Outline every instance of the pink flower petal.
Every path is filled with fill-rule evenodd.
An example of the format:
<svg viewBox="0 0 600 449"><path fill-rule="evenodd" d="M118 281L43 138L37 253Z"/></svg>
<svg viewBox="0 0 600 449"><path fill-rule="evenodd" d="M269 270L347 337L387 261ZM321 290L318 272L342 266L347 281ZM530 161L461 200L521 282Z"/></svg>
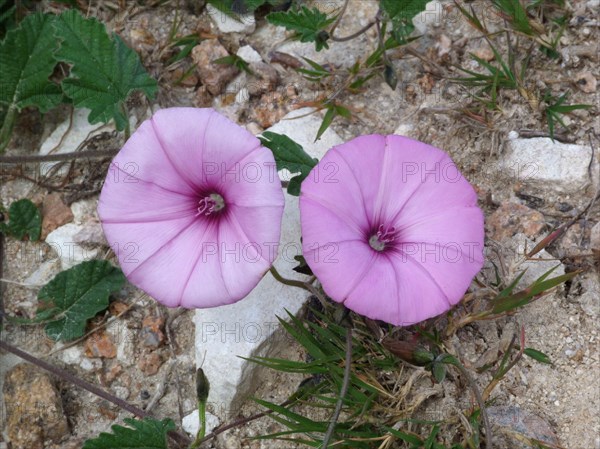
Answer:
<svg viewBox="0 0 600 449"><path fill-rule="evenodd" d="M423 143L399 136L364 136L331 149L303 183L300 201L304 252L307 262L330 296L355 311L371 318L403 325L413 324L444 312L461 299L474 276L483 265L483 216L476 204L477 199L473 188L460 174L446 153ZM325 242L338 248L337 263L328 265L319 258L312 257L312 247L322 247ZM337 164L337 183L331 184L320 182L319 174L327 164Z"/></svg>
<svg viewBox="0 0 600 449"><path fill-rule="evenodd" d="M108 174L99 201L98 211L107 239L115 251L124 272L131 282L167 306L208 307L232 303L246 296L257 284L273 262L276 252L270 248L279 242L284 200L280 180L273 170L275 163L271 152L261 146L258 140L246 131L211 109L173 108L159 111L140 126L113 161L114 170ZM248 170L257 166L266 168L257 175ZM228 176L237 168L241 176ZM135 173L128 172L128 167L135 167Z"/></svg>

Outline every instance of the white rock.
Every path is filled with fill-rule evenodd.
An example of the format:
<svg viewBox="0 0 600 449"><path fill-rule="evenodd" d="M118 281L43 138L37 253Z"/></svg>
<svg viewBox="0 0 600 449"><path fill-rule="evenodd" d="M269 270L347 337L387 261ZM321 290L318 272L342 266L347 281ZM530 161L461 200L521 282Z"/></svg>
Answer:
<svg viewBox="0 0 600 449"><path fill-rule="evenodd" d="M600 313L600 277L596 274L592 274L588 275L583 275L580 280L580 282L583 293L576 297L577 303L578 301L584 311L590 318L596 319Z"/></svg>
<svg viewBox="0 0 600 449"><path fill-rule="evenodd" d="M182 423L183 428L190 436L195 437L197 434L200 427L199 418L199 411L196 409L190 414L184 417ZM206 433L210 432L219 425L219 419L211 413L206 412Z"/></svg>
<svg viewBox="0 0 600 449"><path fill-rule="evenodd" d="M261 367L239 358L256 356L273 357L288 344L285 336L281 333L276 316L286 317L286 309L294 315L301 309L308 295L304 290L283 285L267 273L255 289L244 299L234 304L210 309L197 310L194 317L196 332L196 365L202 368L210 383L209 410L222 421L238 414L240 405L256 388L259 381ZM293 120L282 120L267 131L284 134L301 144L307 152L314 157L321 158L330 147L342 143L342 139L330 128L319 142L312 142L321 123L319 115L311 115ZM298 198L287 195L284 212L280 245L275 266L282 276L295 279L307 279L292 270L297 264L293 257L301 253ZM312 110L303 109L289 114L285 118L301 116Z"/></svg>
<svg viewBox="0 0 600 449"><path fill-rule="evenodd" d="M519 138L519 133L517 131L513 130L511 130L508 134L507 138L510 140L514 140Z"/></svg>
<svg viewBox="0 0 600 449"><path fill-rule="evenodd" d="M74 223L69 223L52 231L46 238L46 243L51 246L58 256L63 270L70 268L84 261L93 259L98 253L98 249L91 249L85 248L75 242L74 237L83 229L82 226Z"/></svg>
<svg viewBox="0 0 600 449"><path fill-rule="evenodd" d="M99 220L97 214L97 203L98 203L96 199L84 199L71 204L71 209L74 217L73 222L78 224L82 224L92 218Z"/></svg>
<svg viewBox="0 0 600 449"><path fill-rule="evenodd" d="M253 63L262 62L262 57L254 48L249 45L246 45L239 48L236 55L248 63Z"/></svg>
<svg viewBox="0 0 600 449"><path fill-rule="evenodd" d="M79 364L82 360L83 352L78 346L74 346L61 351L61 358L64 363L71 365L75 364Z"/></svg>
<svg viewBox="0 0 600 449"><path fill-rule="evenodd" d="M243 87L237 93L235 97L235 102L238 104L242 104L248 102L250 98L250 96L249 92L247 88Z"/></svg>
<svg viewBox="0 0 600 449"><path fill-rule="evenodd" d="M40 287L48 283L60 270L60 263L58 259L52 259L44 262L40 264L38 268L29 276L22 282L29 286L36 286Z"/></svg>
<svg viewBox="0 0 600 449"><path fill-rule="evenodd" d="M92 220L88 220L88 221L82 224L82 229L78 233L73 236L74 242L78 244L91 245L110 246L106 240L102 227L100 223Z"/></svg>
<svg viewBox="0 0 600 449"><path fill-rule="evenodd" d="M587 170L593 153L590 147L572 144L564 144L547 138L511 139L506 142L506 151L499 163L501 174L521 183L526 187L541 194L550 191L561 194L580 194L582 189L591 183L598 184L598 157L594 158L593 166L590 171L594 177L591 181Z"/></svg>
<svg viewBox="0 0 600 449"><path fill-rule="evenodd" d="M97 370L102 368L102 361L99 359L90 359L86 357L84 357L81 361L79 366L84 370L87 371Z"/></svg>
<svg viewBox="0 0 600 449"><path fill-rule="evenodd" d="M269 131L288 136L302 146L310 154L315 157L320 158L332 147L343 143L342 139L330 126L318 142L313 142L322 123L322 115L311 108L302 108L289 113L280 121L266 131Z"/></svg>
<svg viewBox="0 0 600 449"><path fill-rule="evenodd" d="M216 25L222 33L236 33L251 34L256 28L256 21L253 14L238 15L236 19L226 14L209 4L206 7L206 11Z"/></svg>
<svg viewBox="0 0 600 449"><path fill-rule="evenodd" d="M435 26L439 26L442 22L444 14L444 6L442 2L435 0L427 3L425 11L418 14L412 20L418 34L425 34L430 27Z"/></svg>
<svg viewBox="0 0 600 449"><path fill-rule="evenodd" d="M526 270L517 287L519 289L527 287L541 276L556 267L549 277L551 278L565 274L565 267L560 261L554 260L550 254L544 250L541 251L528 260L523 260L524 254L530 251L535 247L536 243L520 232L512 237L507 246L511 249L514 255L513 263L515 276L525 270Z"/></svg>
<svg viewBox="0 0 600 449"><path fill-rule="evenodd" d="M415 131L413 124L409 123L402 123L395 129L394 134L413 138L413 134Z"/></svg>
<svg viewBox="0 0 600 449"><path fill-rule="evenodd" d="M76 150L80 144L93 135L95 130L99 129L103 125L99 124L90 125L88 121L89 110L84 108L78 108L73 111L72 123L70 127L70 119L66 120L59 125L42 144L39 151L39 155L45 155L50 153L57 154L72 152ZM46 175L58 162L46 162L39 165L40 175ZM60 173L66 173L68 168L66 165L60 169Z"/></svg>

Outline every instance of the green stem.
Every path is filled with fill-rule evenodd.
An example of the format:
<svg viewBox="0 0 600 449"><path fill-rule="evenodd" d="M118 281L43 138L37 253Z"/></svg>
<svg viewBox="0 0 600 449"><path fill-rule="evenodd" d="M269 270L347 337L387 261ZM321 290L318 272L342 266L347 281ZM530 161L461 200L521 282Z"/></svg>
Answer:
<svg viewBox="0 0 600 449"><path fill-rule="evenodd" d="M286 285L297 287L308 291L312 293L312 291L308 288L306 282L300 281L284 278L276 269L273 264L270 268L271 273L276 280Z"/></svg>
<svg viewBox="0 0 600 449"><path fill-rule="evenodd" d="M125 117L126 121L126 123L124 131L125 140L128 140L131 134L129 112L125 103L121 103L121 109Z"/></svg>
<svg viewBox="0 0 600 449"><path fill-rule="evenodd" d="M4 151L9 142L17 115L17 110L13 103L11 104L6 113L2 127L0 130L0 153Z"/></svg>
<svg viewBox="0 0 600 449"><path fill-rule="evenodd" d="M286 285L301 288L309 292L316 297L320 301L324 308L328 307L327 306L327 302L325 298L321 292L310 283L306 282L288 279L281 276L274 266L275 265L271 265L270 271L274 278L278 281Z"/></svg>
<svg viewBox="0 0 600 449"><path fill-rule="evenodd" d="M197 434L196 438L189 448L190 449L197 449L203 441L205 435L206 429L206 401L198 401L199 418L200 426L199 430Z"/></svg>

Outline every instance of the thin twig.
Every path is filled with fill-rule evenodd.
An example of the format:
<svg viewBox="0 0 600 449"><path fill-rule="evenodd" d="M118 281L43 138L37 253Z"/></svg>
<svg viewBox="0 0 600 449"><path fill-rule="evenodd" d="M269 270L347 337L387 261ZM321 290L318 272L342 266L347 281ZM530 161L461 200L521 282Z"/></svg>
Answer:
<svg viewBox="0 0 600 449"><path fill-rule="evenodd" d="M343 5L336 19L329 32L330 35L332 35L337 27L338 27L346 11L348 6L349 0L345 0Z"/></svg>
<svg viewBox="0 0 600 449"><path fill-rule="evenodd" d="M0 156L0 164L12 164L31 163L53 161L67 161L79 158L94 158L111 157L115 155L119 152L119 148L112 148L114 149L80 151L58 154L36 155L26 155L4 156Z"/></svg>
<svg viewBox="0 0 600 449"><path fill-rule="evenodd" d="M241 426L246 424L257 419L267 416L275 412L272 410L266 410L266 411L255 414L249 417L240 419L216 429L207 435L201 440L200 439L200 444L214 438L220 434L233 428ZM284 407L291 404L297 400L295 399L289 399L278 405L281 407Z"/></svg>
<svg viewBox="0 0 600 449"><path fill-rule="evenodd" d="M101 323L81 337L66 344L49 352L45 357L51 356L59 352L74 346L81 342L85 340L91 335L106 327L108 325L122 316L133 308L133 304L126 307L123 311L116 315L108 318L107 320Z"/></svg>
<svg viewBox="0 0 600 449"><path fill-rule="evenodd" d="M330 35L330 39L337 42L345 42L353 39L363 34L371 28L376 24L376 20L372 20L365 26L356 32L351 34L351 35L341 37L337 37L332 35Z"/></svg>
<svg viewBox="0 0 600 449"><path fill-rule="evenodd" d="M62 369L52 365L5 342L0 339L0 349L8 351L29 362L67 381L72 383L89 392L116 405L122 409L127 411L141 418L149 418L153 415L85 381ZM179 445L189 445L190 440L188 436L180 432L172 431L167 435Z"/></svg>
<svg viewBox="0 0 600 449"><path fill-rule="evenodd" d="M350 382L350 378L352 355L352 328L348 326L346 334L346 356L343 382L333 415L323 440L322 449L327 449L331 438L340 415L343 404Z"/></svg>
<svg viewBox="0 0 600 449"><path fill-rule="evenodd" d="M6 350L31 363L43 369L84 389L91 393L104 399L141 418L150 417L150 414L131 404L85 381L62 369L52 365L7 343L7 342L0 340L0 349Z"/></svg>
<svg viewBox="0 0 600 449"><path fill-rule="evenodd" d="M173 336L171 327L175 320L184 314L188 310L181 308L168 317L165 326L165 330L167 338L167 342L172 360L176 360L176 356L174 347L176 344L175 340ZM183 406L181 398L182 397L181 390L181 384L179 374L176 366L174 372L177 391L177 397L178 411L180 419L180 422L182 422L184 417Z"/></svg>
<svg viewBox="0 0 600 449"><path fill-rule="evenodd" d="M493 441L492 434L484 399L477 385L458 357L457 358L458 363L453 364L461 373L465 378L476 399L479 406L486 434L486 449L493 449ZM460 357L460 353L458 347L454 347L459 357Z"/></svg>
<svg viewBox="0 0 600 449"><path fill-rule="evenodd" d="M145 412L151 412L153 408L157 405L160 400L164 395L166 391L166 386L168 382L168 378L170 374L175 363L173 358L168 364L164 371L163 375L161 379L157 384L156 390L153 396L145 408Z"/></svg>
<svg viewBox="0 0 600 449"><path fill-rule="evenodd" d="M3 319L5 314L4 303L4 284L0 281L0 330L3 329ZM0 232L0 280L3 276L3 270L4 252L4 248L5 242L4 233Z"/></svg>

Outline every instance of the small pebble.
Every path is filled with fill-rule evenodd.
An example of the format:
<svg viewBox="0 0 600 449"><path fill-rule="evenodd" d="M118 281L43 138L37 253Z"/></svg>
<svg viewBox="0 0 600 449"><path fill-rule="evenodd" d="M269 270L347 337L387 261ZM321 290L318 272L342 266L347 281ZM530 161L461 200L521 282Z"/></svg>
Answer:
<svg viewBox="0 0 600 449"><path fill-rule="evenodd" d="M148 400L150 398L150 394L147 390L143 390L140 392L140 396L142 400Z"/></svg>
<svg viewBox="0 0 600 449"><path fill-rule="evenodd" d="M514 140L519 138L519 133L517 131L513 130L508 133L508 139L510 140Z"/></svg>
<svg viewBox="0 0 600 449"><path fill-rule="evenodd" d="M112 389L115 395L120 399L124 400L128 399L128 398L130 394L129 390L125 387L121 386L113 386Z"/></svg>

